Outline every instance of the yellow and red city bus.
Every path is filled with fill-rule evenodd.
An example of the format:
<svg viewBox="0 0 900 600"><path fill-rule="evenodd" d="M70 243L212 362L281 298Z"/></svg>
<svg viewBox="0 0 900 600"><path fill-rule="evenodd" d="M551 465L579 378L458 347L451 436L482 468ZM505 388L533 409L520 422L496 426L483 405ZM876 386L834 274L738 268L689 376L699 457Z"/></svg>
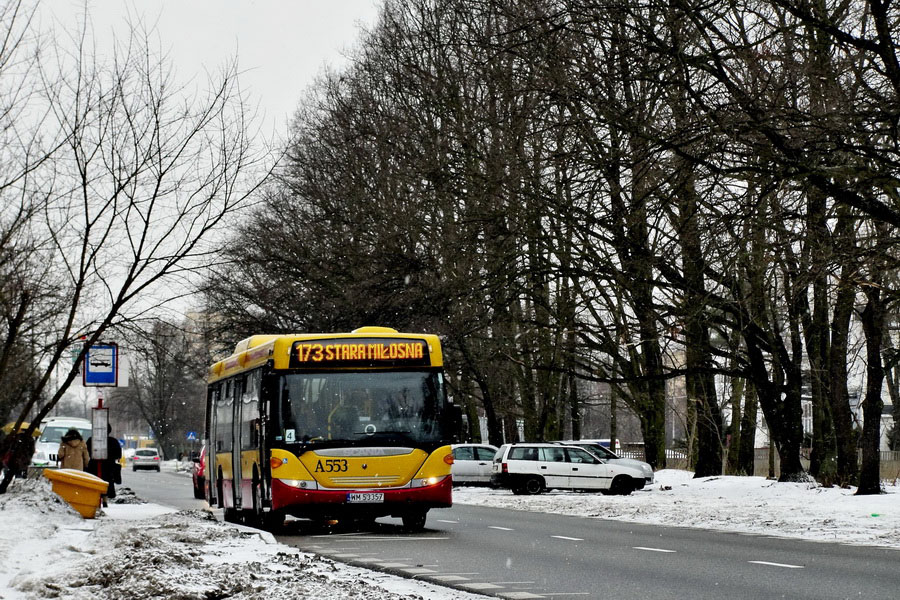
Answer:
<svg viewBox="0 0 900 600"><path fill-rule="evenodd" d="M451 506L451 447L460 426L461 411L449 402L445 390L441 345L436 335L400 333L385 327L364 327L345 334L255 335L240 342L231 356L214 364L209 370L206 433L208 453L206 494L211 506L223 507L226 520L276 526L287 516L327 520L372 520L381 516L401 517L406 529L423 529L428 509Z"/></svg>

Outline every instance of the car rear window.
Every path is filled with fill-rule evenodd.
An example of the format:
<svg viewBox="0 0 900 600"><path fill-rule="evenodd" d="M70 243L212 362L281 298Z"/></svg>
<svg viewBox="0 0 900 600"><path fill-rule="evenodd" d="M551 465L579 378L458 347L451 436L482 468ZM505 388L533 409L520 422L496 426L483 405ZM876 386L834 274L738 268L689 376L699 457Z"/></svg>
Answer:
<svg viewBox="0 0 900 600"><path fill-rule="evenodd" d="M155 456L159 453L155 450L137 450L135 454L139 456Z"/></svg>
<svg viewBox="0 0 900 600"><path fill-rule="evenodd" d="M510 450L508 458L510 460L523 460L534 461L538 460L538 449L531 447L515 447Z"/></svg>

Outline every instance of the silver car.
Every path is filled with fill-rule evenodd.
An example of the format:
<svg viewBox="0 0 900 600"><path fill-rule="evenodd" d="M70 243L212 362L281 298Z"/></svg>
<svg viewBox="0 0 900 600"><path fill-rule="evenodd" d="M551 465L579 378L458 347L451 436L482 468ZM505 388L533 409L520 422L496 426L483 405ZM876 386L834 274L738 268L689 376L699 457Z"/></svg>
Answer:
<svg viewBox="0 0 900 600"><path fill-rule="evenodd" d="M454 461L451 467L452 481L454 485L490 485L492 460L497 451L497 447L487 444L456 444L451 446Z"/></svg>
<svg viewBox="0 0 900 600"><path fill-rule="evenodd" d="M602 445L599 440L582 440L574 441L570 440L555 442L561 444L578 446L583 448L600 458L611 464L617 464L637 469L641 471L644 475L646 485L650 485L654 483L654 472L650 464L645 462L634 459L620 457L606 447Z"/></svg>
<svg viewBox="0 0 900 600"><path fill-rule="evenodd" d="M140 448L135 451L132 461L133 471L144 469L160 471L161 458L157 449L155 448Z"/></svg>

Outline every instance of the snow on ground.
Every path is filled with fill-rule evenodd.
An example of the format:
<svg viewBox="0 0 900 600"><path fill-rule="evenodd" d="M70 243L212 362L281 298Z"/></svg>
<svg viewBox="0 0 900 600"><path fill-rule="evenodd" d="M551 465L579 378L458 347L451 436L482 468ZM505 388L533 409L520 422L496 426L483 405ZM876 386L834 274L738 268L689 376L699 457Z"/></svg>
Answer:
<svg viewBox="0 0 900 600"><path fill-rule="evenodd" d="M97 520L85 520L53 493L48 480L15 480L5 495L0 495L0 599L59 598L67 600L124 599L208 600L220 597L232 600L277 598L287 600L302 598L388 600L398 599L475 600L484 597L409 579L349 566L275 542L270 533L216 521L209 511L175 511L157 505L141 503L124 487Z"/></svg>
<svg viewBox="0 0 900 600"><path fill-rule="evenodd" d="M537 496L517 496L508 491L485 488L463 488L454 490L454 501L460 503L654 524L738 532L751 532L820 541L829 541L900 548L900 488L896 482L885 482L885 494L870 496L854 496L856 489L823 488L814 483L781 483L760 477L737 477L727 476L693 479L693 472L663 469L655 474L655 484L627 496L604 496L590 493L552 492Z"/></svg>
<svg viewBox="0 0 900 600"><path fill-rule="evenodd" d="M254 599L271 598L364 599L425 598L440 600L475 600L481 596L349 566L277 543L268 533L216 521L208 511L178 511L142 502L123 488L98 519L84 520L53 493L47 480L15 480L6 495L0 495L0 599L64 598L70 600L102 598ZM674 526L691 527L900 548L900 489L895 482L885 482L886 495L854 496L855 489L823 488L810 484L780 483L757 477L716 477L695 479L686 471L664 470L657 473L654 485L626 497L557 492L530 497L484 488L456 488L453 499L460 503Z"/></svg>

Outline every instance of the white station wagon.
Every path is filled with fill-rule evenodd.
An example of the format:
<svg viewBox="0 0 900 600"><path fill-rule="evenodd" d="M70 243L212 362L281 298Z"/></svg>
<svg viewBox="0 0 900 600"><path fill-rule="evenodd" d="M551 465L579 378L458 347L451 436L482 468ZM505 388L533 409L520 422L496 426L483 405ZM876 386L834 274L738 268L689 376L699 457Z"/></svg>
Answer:
<svg viewBox="0 0 900 600"><path fill-rule="evenodd" d="M634 490L641 489L645 486L645 475L638 469L608 462L579 447L546 443L522 443L501 445L493 461L491 480L492 486L508 488L516 494L539 494L548 489L567 489L597 491L602 493L628 495Z"/></svg>

